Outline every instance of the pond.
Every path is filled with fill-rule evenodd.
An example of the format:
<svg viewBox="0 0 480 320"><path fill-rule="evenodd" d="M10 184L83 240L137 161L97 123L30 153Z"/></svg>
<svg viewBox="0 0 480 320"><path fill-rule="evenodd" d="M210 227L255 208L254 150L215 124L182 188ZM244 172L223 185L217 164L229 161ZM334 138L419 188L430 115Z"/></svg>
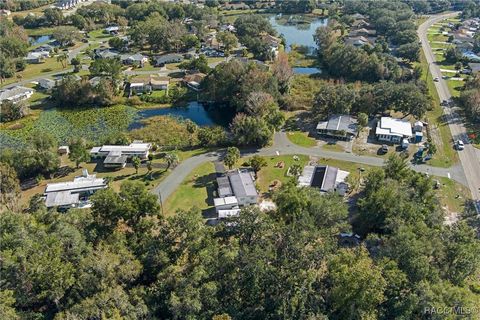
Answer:
<svg viewBox="0 0 480 320"><path fill-rule="evenodd" d="M138 111L136 119L131 125L130 123L129 130L137 129L143 126L142 120L147 119L151 117L158 116L168 116L177 117L183 119L188 119L200 126L211 126L215 124L215 122L211 116L202 104L196 101L188 102L188 105L184 107L179 107L157 108L146 109Z"/></svg>
<svg viewBox="0 0 480 320"><path fill-rule="evenodd" d="M326 25L329 19L314 19L303 16L285 16L279 15L277 16L271 16L269 20L273 27L278 33L283 35L286 41L286 51L289 52L292 44L309 47L312 52L316 46L313 36L318 27Z"/></svg>
<svg viewBox="0 0 480 320"><path fill-rule="evenodd" d="M321 73L321 71L319 68L311 67L294 67L293 70L294 74L301 74L308 75Z"/></svg>
<svg viewBox="0 0 480 320"><path fill-rule="evenodd" d="M32 36L28 37L28 39L29 43L33 46L43 44L48 42L52 40L54 38L50 35L43 35L41 36Z"/></svg>

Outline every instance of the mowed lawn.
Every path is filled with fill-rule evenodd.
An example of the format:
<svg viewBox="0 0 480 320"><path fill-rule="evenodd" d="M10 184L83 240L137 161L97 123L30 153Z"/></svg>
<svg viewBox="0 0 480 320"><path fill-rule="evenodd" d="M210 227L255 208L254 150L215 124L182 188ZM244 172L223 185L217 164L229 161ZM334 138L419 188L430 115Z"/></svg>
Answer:
<svg viewBox="0 0 480 320"><path fill-rule="evenodd" d="M72 67L69 65L64 69L61 63L56 61L56 57L51 57L46 59L45 59L43 63L33 64L27 64L25 70L16 73L16 76L7 79L2 83L5 85L16 82L23 79L25 80L33 78L52 72L59 72Z"/></svg>
<svg viewBox="0 0 480 320"><path fill-rule="evenodd" d="M298 131L294 131L292 132L287 132L287 136L289 140L293 143L303 147L313 147L317 145L317 141L313 138L308 136L307 132Z"/></svg>
<svg viewBox="0 0 480 320"><path fill-rule="evenodd" d="M210 161L199 166L192 171L176 190L168 199L162 199L164 202L164 215L172 215L179 210L188 210L194 207L203 210L213 207L213 201L215 189L215 177L216 179L214 164Z"/></svg>

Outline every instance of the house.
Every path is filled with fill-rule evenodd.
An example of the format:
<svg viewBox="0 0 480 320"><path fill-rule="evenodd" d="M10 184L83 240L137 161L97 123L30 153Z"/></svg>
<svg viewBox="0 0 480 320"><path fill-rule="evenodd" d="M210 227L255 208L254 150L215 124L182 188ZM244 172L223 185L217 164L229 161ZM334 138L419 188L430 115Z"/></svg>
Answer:
<svg viewBox="0 0 480 320"><path fill-rule="evenodd" d="M128 54L124 55L121 56L121 58L122 62L127 65L137 65L142 66L146 63L148 62L148 57L145 56L139 53L131 55Z"/></svg>
<svg viewBox="0 0 480 320"><path fill-rule="evenodd" d="M280 38L276 37L264 32L263 31L260 35L262 42L266 43L271 47L278 49L278 48L282 41Z"/></svg>
<svg viewBox="0 0 480 320"><path fill-rule="evenodd" d="M345 182L349 172L341 170L335 167L318 165L314 166L309 165L305 166L301 175L298 180L298 187L312 187L319 188L321 192L336 192L341 195L345 195L348 190L348 184Z"/></svg>
<svg viewBox="0 0 480 320"><path fill-rule="evenodd" d="M79 208L86 208L91 207L91 203L89 201L89 197L97 191L103 189L107 188L107 182L102 178L96 178L96 175L89 175L86 169L82 175L83 176L75 177L73 181L47 184L44 194L46 207L49 208L56 207L60 209Z"/></svg>
<svg viewBox="0 0 480 320"><path fill-rule="evenodd" d="M214 204L218 214L221 210L234 210L239 209L240 206L246 206L256 204L258 200L258 194L255 187L253 175L250 169L236 169L225 173L218 177L217 180L218 190L217 188L218 198L214 198ZM234 215L233 211L229 213L225 212L222 213L226 215Z"/></svg>
<svg viewBox="0 0 480 320"><path fill-rule="evenodd" d="M408 139L412 137L412 127L409 121L405 120L388 117L381 117L380 121L378 121L375 133L376 136L379 141L385 141L395 143L400 143L404 138Z"/></svg>
<svg viewBox="0 0 480 320"><path fill-rule="evenodd" d="M170 79L171 78L162 76L156 75L150 75L150 80L149 85L150 83L151 90L167 90L168 92L169 82L170 84Z"/></svg>
<svg viewBox="0 0 480 320"><path fill-rule="evenodd" d="M340 139L349 140L356 136L358 128L357 121L356 119L348 115L331 115L327 121L322 121L318 123L316 129L318 134L321 135L332 137Z"/></svg>
<svg viewBox="0 0 480 320"><path fill-rule="evenodd" d="M110 26L104 29L105 33L107 33L111 35L117 35L119 31L119 26Z"/></svg>
<svg viewBox="0 0 480 320"><path fill-rule="evenodd" d="M363 19L358 19L360 20L356 20L352 23L352 27L355 28L363 28L370 27L370 24L366 21Z"/></svg>
<svg viewBox="0 0 480 320"><path fill-rule="evenodd" d="M190 74L186 75L183 79L183 82L190 88L195 91L200 91L201 89L201 84L204 79L206 76L206 74L202 73L193 73L195 74Z"/></svg>
<svg viewBox="0 0 480 320"><path fill-rule="evenodd" d="M376 35L376 31L363 28L359 28L361 29L354 30L349 33L349 37L357 37L362 36L367 37L371 37Z"/></svg>
<svg viewBox="0 0 480 320"><path fill-rule="evenodd" d="M84 2L87 0L58 0L56 6L58 8L62 10L66 10L74 8L76 5L82 2Z"/></svg>
<svg viewBox="0 0 480 320"><path fill-rule="evenodd" d="M353 18L356 20L365 20L366 18L365 16L359 13L356 13L352 15L352 19Z"/></svg>
<svg viewBox="0 0 480 320"><path fill-rule="evenodd" d="M54 51L55 48L51 45L48 44L44 44L32 50L31 52L46 52L50 53Z"/></svg>
<svg viewBox="0 0 480 320"><path fill-rule="evenodd" d="M151 143L144 143L140 141L135 141L129 145L105 145L98 147L93 147L90 151L90 156L94 159L103 159L103 163L105 167L116 168L121 168L125 167L127 161L134 157L138 157L142 160L148 160L149 151L151 147Z"/></svg>
<svg viewBox="0 0 480 320"><path fill-rule="evenodd" d="M226 3L221 6L224 10L247 10L251 8L246 4L242 2L238 3Z"/></svg>
<svg viewBox="0 0 480 320"><path fill-rule="evenodd" d="M25 58L25 61L28 63L36 64L37 63L41 63L45 60L44 59L49 57L50 55L50 53L46 51L42 51L38 52L29 52Z"/></svg>
<svg viewBox="0 0 480 320"><path fill-rule="evenodd" d="M49 90L53 89L56 85L56 81L47 78L43 78L38 80L38 87L41 89L45 90Z"/></svg>
<svg viewBox="0 0 480 320"><path fill-rule="evenodd" d="M472 73L475 74L480 72L480 63L469 63L468 65L471 70Z"/></svg>
<svg viewBox="0 0 480 320"><path fill-rule="evenodd" d="M60 155L66 155L64 154L68 155L70 152L69 146L59 146L57 150L57 153Z"/></svg>
<svg viewBox="0 0 480 320"><path fill-rule="evenodd" d="M0 90L0 103L3 103L5 101L10 101L14 103L28 99L33 95L34 91L33 89L25 87L20 86L17 86L7 89Z"/></svg>
<svg viewBox="0 0 480 320"><path fill-rule="evenodd" d="M354 37L347 37L345 40L345 44L348 45L352 45L356 47L361 47L366 45L368 46L372 46L372 44L370 40L363 36L358 36Z"/></svg>
<svg viewBox="0 0 480 320"><path fill-rule="evenodd" d="M153 63L155 67L163 67L167 64L174 63L178 63L182 61L183 61L183 56L179 54L165 54L165 55L153 57Z"/></svg>
<svg viewBox="0 0 480 320"><path fill-rule="evenodd" d="M115 58L120 56L120 54L116 51L108 49L96 49L94 50L95 58L98 59L102 59Z"/></svg>

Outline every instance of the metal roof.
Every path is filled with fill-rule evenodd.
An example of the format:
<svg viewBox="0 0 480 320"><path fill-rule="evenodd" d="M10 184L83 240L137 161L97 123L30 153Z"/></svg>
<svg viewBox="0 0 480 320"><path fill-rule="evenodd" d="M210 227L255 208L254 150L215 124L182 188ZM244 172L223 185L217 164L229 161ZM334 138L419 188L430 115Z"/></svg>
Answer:
<svg viewBox="0 0 480 320"><path fill-rule="evenodd" d="M381 117L381 118L377 125L376 130L376 135L389 135L405 137L412 137L412 127L409 121L405 120L388 117Z"/></svg>
<svg viewBox="0 0 480 320"><path fill-rule="evenodd" d="M329 117L328 121L319 122L317 126L317 130L338 131L344 131L355 136L357 128L357 120L352 117L348 115L333 115Z"/></svg>
<svg viewBox="0 0 480 320"><path fill-rule="evenodd" d="M256 190L252 176L249 171L242 171L238 170L231 173L230 171L228 175L232 189L236 197L251 196L256 196L258 195Z"/></svg>

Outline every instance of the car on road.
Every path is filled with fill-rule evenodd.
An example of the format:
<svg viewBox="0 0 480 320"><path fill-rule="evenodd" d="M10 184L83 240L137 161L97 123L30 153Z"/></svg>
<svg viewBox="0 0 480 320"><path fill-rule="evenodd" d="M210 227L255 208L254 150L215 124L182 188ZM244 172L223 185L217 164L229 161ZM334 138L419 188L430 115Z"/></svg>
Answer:
<svg viewBox="0 0 480 320"><path fill-rule="evenodd" d="M457 140L455 143L455 148L458 150L464 150L465 147L463 141L461 140Z"/></svg>
<svg viewBox="0 0 480 320"><path fill-rule="evenodd" d="M435 82L439 82L439 77L435 77L434 80Z"/></svg>
<svg viewBox="0 0 480 320"><path fill-rule="evenodd" d="M384 144L383 146L382 144L380 151L382 151L380 152L384 154L388 153L388 146Z"/></svg>
<svg viewBox="0 0 480 320"><path fill-rule="evenodd" d="M447 100L443 100L441 103L441 106L448 106L449 104Z"/></svg>

